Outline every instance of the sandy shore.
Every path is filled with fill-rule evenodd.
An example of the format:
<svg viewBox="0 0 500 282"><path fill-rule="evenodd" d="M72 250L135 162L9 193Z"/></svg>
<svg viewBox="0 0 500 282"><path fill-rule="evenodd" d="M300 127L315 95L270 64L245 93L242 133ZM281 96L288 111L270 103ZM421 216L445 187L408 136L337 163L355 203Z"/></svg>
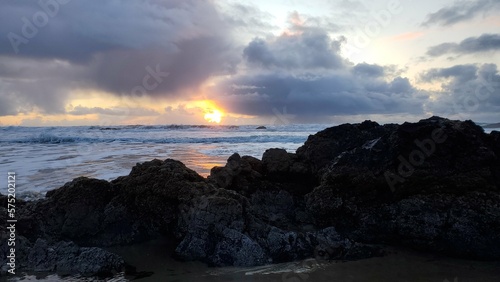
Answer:
<svg viewBox="0 0 500 282"><path fill-rule="evenodd" d="M338 261L329 262L312 259L301 261L246 268L238 267L213 268L199 262L182 262L169 258L173 251L172 246L161 240L157 240L130 246L114 247L107 249L122 256L130 264L136 267L138 272L147 272L152 275L137 280L142 282L155 281L165 281L214 282L218 281L259 282L281 281L286 282L325 281L357 282L362 281L378 281L427 282L431 281L442 282L496 282L500 281L500 261L475 261L422 253L402 248L387 248L387 256L346 262ZM15 278L11 281L96 281L95 278L67 277L60 277L56 275L45 276L40 273L35 276L27 275ZM110 282L129 281L137 277L127 276L121 273L114 277L102 280Z"/></svg>
<svg viewBox="0 0 500 282"><path fill-rule="evenodd" d="M166 257L166 253L172 250L165 242L155 241L128 247L118 247L110 249L122 256L139 271L149 271L154 272L152 276L139 280L143 281L254 281L279 281L288 282L311 281L429 281L443 282L445 281L456 282L474 281L495 282L500 281L500 262L483 262L452 258L429 254L425 254L401 248L389 248L387 256L348 262L330 262L311 260L290 263L276 264L262 267L240 268L233 267L221 268L211 268L199 262L180 262Z"/></svg>

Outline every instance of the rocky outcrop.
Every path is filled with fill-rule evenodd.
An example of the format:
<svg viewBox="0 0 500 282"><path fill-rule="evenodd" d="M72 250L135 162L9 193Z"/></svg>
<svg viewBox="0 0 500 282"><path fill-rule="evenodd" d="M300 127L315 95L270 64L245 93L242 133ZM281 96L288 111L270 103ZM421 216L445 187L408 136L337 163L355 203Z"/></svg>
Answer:
<svg viewBox="0 0 500 282"><path fill-rule="evenodd" d="M215 167L211 169L211 174L207 179L219 187L232 190L243 193L250 194L255 191L258 185L256 185L263 177L264 172L262 162L254 157L247 156L241 157L237 152L228 158L227 163L224 167Z"/></svg>
<svg viewBox="0 0 500 282"><path fill-rule="evenodd" d="M79 247L75 243L62 241L54 244L49 244L45 239L37 239L33 244L23 236L16 238L16 255L14 265L23 271L42 272L51 272L63 275L79 274L85 276L110 276L122 270L125 264L122 258L117 255L96 247ZM2 240L0 247L0 254L2 258L6 258L10 253L9 251L11 247L7 245L7 240ZM3 262L0 271L5 276L10 268L9 262ZM20 270L16 270L18 274Z"/></svg>
<svg viewBox="0 0 500 282"><path fill-rule="evenodd" d="M268 149L261 159L233 154L224 167L214 167L207 180L175 160L156 160L136 165L128 175L110 182L85 178L78 178L47 194L45 199L19 204L19 234L26 237L27 250L51 249L51 254L31 255L54 270L54 256L79 248L68 261L79 261L81 254L98 251L95 247L137 243L161 236L173 240L176 258L184 260L199 260L215 266L250 266L315 257L319 259L358 259L382 254L381 248L373 244L393 244L452 255L482 259L500 259L500 148L498 131L486 135L480 127L469 121L462 122L433 117L416 123L380 125L371 121L355 124L346 124L326 129L309 137L305 144L293 154L281 149ZM99 253L104 269L116 269L119 259L109 254Z"/></svg>
<svg viewBox="0 0 500 282"><path fill-rule="evenodd" d="M392 125L383 126L369 122L356 125L343 125L345 131L334 130L339 137L333 137L331 130L310 138L297 152L309 162L324 164L316 171L321 171L322 183L306 196L306 205L318 226L336 226L341 233L355 240L380 243L403 244L421 249L474 258L489 259L500 258L500 247L493 242L499 240L500 222L500 156L498 152L498 138L495 142L495 133L488 135L483 132L482 128L469 121L461 122L434 117L417 123L406 123L400 126ZM337 155L328 162L325 158L314 153L318 146L323 146L335 151ZM346 138L347 131L357 138L353 146L346 146L340 138Z"/></svg>

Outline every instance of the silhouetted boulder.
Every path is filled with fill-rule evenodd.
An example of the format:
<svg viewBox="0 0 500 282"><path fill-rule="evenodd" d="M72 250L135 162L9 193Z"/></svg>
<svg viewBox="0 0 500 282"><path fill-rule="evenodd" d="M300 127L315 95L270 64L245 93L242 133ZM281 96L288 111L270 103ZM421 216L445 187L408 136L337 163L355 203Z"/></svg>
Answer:
<svg viewBox="0 0 500 282"><path fill-rule="evenodd" d="M216 167L212 168L208 180L219 187L234 190L243 193L250 193L256 188L252 186L252 184L262 178L263 169L261 161L253 157L247 156L240 157L240 155L236 153L228 158L227 164L223 167Z"/></svg>
<svg viewBox="0 0 500 282"><path fill-rule="evenodd" d="M51 272L63 275L77 274L85 276L111 276L116 273L122 271L125 265L123 259L117 255L96 247L80 247L72 242L67 242L61 241L54 244L49 244L46 240L38 239L33 245L25 237L19 237L16 241L16 255L17 269L24 271L45 272ZM5 275L8 269L8 264L5 260L8 254L7 251L9 248L6 240L0 246L0 251L2 267L0 272Z"/></svg>
<svg viewBox="0 0 500 282"><path fill-rule="evenodd" d="M106 227L106 218L105 213L107 206L118 190L106 181L82 177L74 179L58 189L47 192L46 199L33 202L28 202L27 207L19 211L19 230L33 242L38 238L49 238L52 240L60 240L64 238L68 238L77 242L88 245L96 244L101 245L99 235L103 232Z"/></svg>
<svg viewBox="0 0 500 282"><path fill-rule="evenodd" d="M363 242L387 242L412 246L417 248L476 258L500 258L500 247L493 242L500 239L500 202L490 200L498 198L500 187L500 160L494 145L494 134L488 135L483 132L482 128L469 121L462 122L433 117L416 123L405 123L401 126L387 125L383 126L371 124L369 133L360 129L361 125L345 125L335 128L336 136L357 141L351 146L343 146L340 137L329 136L330 141L321 136L321 144L336 151L338 155L328 162L313 152L305 155L310 161L317 157L319 163L324 162L324 166L315 168L322 173L322 183L306 196L307 208L319 226L336 226L340 232L350 238ZM321 146L317 137L311 137L301 151L309 150ZM483 226L490 226L487 231Z"/></svg>

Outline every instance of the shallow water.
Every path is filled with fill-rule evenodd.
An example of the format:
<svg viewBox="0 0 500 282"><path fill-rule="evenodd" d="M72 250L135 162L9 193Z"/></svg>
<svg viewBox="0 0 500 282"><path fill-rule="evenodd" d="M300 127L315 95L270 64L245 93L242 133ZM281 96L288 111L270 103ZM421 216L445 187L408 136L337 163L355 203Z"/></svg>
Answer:
<svg viewBox="0 0 500 282"><path fill-rule="evenodd" d="M330 262L311 259L295 262L248 268L236 267L213 268L199 262L180 262L168 257L172 250L171 246L162 241L153 241L126 247L115 247L108 249L123 256L128 263L137 267L138 271L154 272L151 276L139 279L136 281L147 282L151 281L204 282L227 281L250 282L262 282L279 281L284 282L327 281L356 282L361 281L378 281L427 282L431 281L442 282L466 282L471 281L496 282L500 281L500 262L486 262L466 260L421 253L405 249L393 248L388 248L386 256L355 261L345 262L338 261ZM89 278L67 277L63 278L56 275L39 276L39 280L34 276L27 276L12 281L95 281L95 279ZM101 281L131 281L132 277L126 277L122 272L113 277Z"/></svg>
<svg viewBox="0 0 500 282"><path fill-rule="evenodd" d="M447 280L451 282L477 281L494 282L500 281L500 262L488 262L470 261L420 253L403 249L388 249L388 256L348 262L329 262L312 259L296 262L277 264L262 267L242 268L233 267L217 268L210 268L198 262L180 262L170 259L165 259L164 254L168 251L168 246L160 242L152 242L120 249L114 249L139 270L153 271L155 273L151 276L140 281L254 281L279 281L288 282L311 281L431 281L443 282Z"/></svg>
<svg viewBox="0 0 500 282"><path fill-rule="evenodd" d="M136 163L148 161L156 158L162 160L171 158L182 161L185 165L204 176L208 175L212 167L224 165L228 157L235 152L260 158L267 148L283 148L292 152L304 143L309 135L327 127L326 125L276 125L264 130L258 130L253 126L126 126L104 127L95 126L85 127L0 127L0 173L16 172L17 197L25 199L41 198L49 190L57 188L77 177L82 176L111 180L123 175L127 175Z"/></svg>

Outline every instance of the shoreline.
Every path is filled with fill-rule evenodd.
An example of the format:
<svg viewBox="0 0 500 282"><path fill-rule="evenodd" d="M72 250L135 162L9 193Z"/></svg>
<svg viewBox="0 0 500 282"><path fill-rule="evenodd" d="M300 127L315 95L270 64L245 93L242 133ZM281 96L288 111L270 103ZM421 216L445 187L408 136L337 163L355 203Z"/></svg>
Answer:
<svg viewBox="0 0 500 282"><path fill-rule="evenodd" d="M385 247L386 254L382 257L369 258L352 261L326 261L310 259L286 263L272 264L255 267L211 267L199 262L184 262L173 259L168 255L164 255L166 250L172 251L171 243L162 239L158 239L130 246L120 246L105 248L123 257L127 263L135 266L138 272L143 272L148 274L141 276L140 281L186 281L201 282L234 281L248 282L299 281L391 281L426 282L430 281L443 282L465 282L470 281L497 282L500 275L500 261L481 261L456 258L416 251L406 247ZM13 277L13 281L38 281L36 277L53 281L96 281L95 278L87 278L75 276L62 277L54 274L42 274L26 273L22 276ZM118 272L110 281L132 281L135 277Z"/></svg>
<svg viewBox="0 0 500 282"><path fill-rule="evenodd" d="M108 249L121 255L127 260L134 263L139 271L149 271L153 272L152 276L141 278L141 281L168 281L172 280L185 281L253 281L257 282L286 281L323 281L437 281L441 282L447 279L451 282L457 277L459 282L473 281L496 282L500 276L500 261L481 261L456 258L416 251L406 247L384 247L385 255L381 257L368 258L352 261L327 261L311 259L253 267L210 267L198 262L182 262L174 260L166 260L161 251L170 243L157 240L138 245L134 247L117 247ZM144 260L136 255L141 252L149 253Z"/></svg>

